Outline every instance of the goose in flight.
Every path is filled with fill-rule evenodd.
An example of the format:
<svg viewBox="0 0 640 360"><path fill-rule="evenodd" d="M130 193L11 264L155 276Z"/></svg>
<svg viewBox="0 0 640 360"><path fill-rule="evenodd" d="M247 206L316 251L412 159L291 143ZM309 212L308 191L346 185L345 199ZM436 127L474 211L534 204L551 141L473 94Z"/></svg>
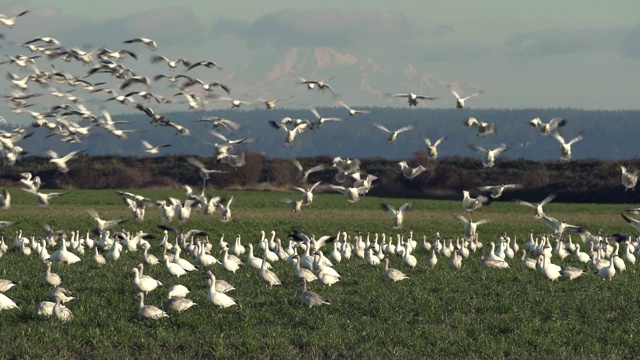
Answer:
<svg viewBox="0 0 640 360"><path fill-rule="evenodd" d="M455 96L456 100L456 108L462 111L464 109L465 105L465 101L473 97L479 96L483 91L479 91L471 94L465 97L461 97L457 91L455 90L449 85L448 87L451 93Z"/></svg>
<svg viewBox="0 0 640 360"><path fill-rule="evenodd" d="M101 219L99 215L96 211L92 209L88 209L87 212L94 220L96 222L96 226L94 230L96 233L100 232L100 233L106 230L113 228L113 227L125 222L129 220L105 220Z"/></svg>
<svg viewBox="0 0 640 360"><path fill-rule="evenodd" d="M136 38L124 41L124 43L128 44L133 43L142 43L148 46L151 50L154 50L158 47L157 42L148 38L143 37L140 37Z"/></svg>
<svg viewBox="0 0 640 360"><path fill-rule="evenodd" d="M557 194L550 194L541 202L540 203L535 205L525 201L519 200L515 200L518 204L527 206L533 209L534 209L534 214L536 218L542 218L542 216L544 216L543 206L548 203L555 199L556 195Z"/></svg>
<svg viewBox="0 0 640 360"><path fill-rule="evenodd" d="M625 188L626 192L629 188L633 191L637 183L638 179L638 170L631 172L627 171L626 167L622 166L620 166L622 173L622 184Z"/></svg>
<svg viewBox="0 0 640 360"><path fill-rule="evenodd" d="M7 210L10 208L11 204L11 196L7 189L3 188L2 192L0 195L0 210Z"/></svg>
<svg viewBox="0 0 640 360"><path fill-rule="evenodd" d="M406 203L396 210L393 206L384 203L380 206L386 210L391 214L392 214L394 218L393 223L393 229L401 229L403 221L405 211L410 210L412 206L411 203Z"/></svg>
<svg viewBox="0 0 640 360"><path fill-rule="evenodd" d="M148 77L140 75L135 75L126 79L120 86L120 90L123 90L128 87L135 83L138 83L143 84L147 86L150 86L150 80Z"/></svg>
<svg viewBox="0 0 640 360"><path fill-rule="evenodd" d="M505 151L509 150L511 148L505 144L501 144L498 148L492 149L487 149L481 146L474 145L470 145L471 149L483 155L482 165L486 168L493 167L495 162L496 157Z"/></svg>
<svg viewBox="0 0 640 360"><path fill-rule="evenodd" d="M640 232L640 221L636 219L632 218L629 217L622 213L621 214L622 218L633 227L636 231Z"/></svg>
<svg viewBox="0 0 640 360"><path fill-rule="evenodd" d="M236 99L226 96L215 96L214 98L213 96L213 101L228 101L231 103L231 107L232 109L239 108L243 106L248 106L254 103L251 101L245 101Z"/></svg>
<svg viewBox="0 0 640 360"><path fill-rule="evenodd" d="M494 199L501 197L504 191L505 190L514 189L518 189L522 187L520 184L501 184L497 185L493 185L483 186L478 187L478 190L484 192L491 192L490 196Z"/></svg>
<svg viewBox="0 0 640 360"><path fill-rule="evenodd" d="M584 232L584 229L578 226L568 224L564 222L549 216L543 214L541 218L546 225L552 230L557 237L561 237L565 231L570 232L574 232L579 233Z"/></svg>
<svg viewBox="0 0 640 360"><path fill-rule="evenodd" d="M438 153L437 148L440 144L443 141L447 139L447 138L448 137L444 136L438 139L432 144L430 139L425 137L424 141L427 146L427 154L428 158L432 160L436 160L438 157Z"/></svg>
<svg viewBox="0 0 640 360"><path fill-rule="evenodd" d="M481 207L486 204L487 206L490 202L490 199L483 195L479 195L475 198L471 198L469 191L463 189L463 195L462 206L465 211L470 212L475 210Z"/></svg>
<svg viewBox="0 0 640 360"><path fill-rule="evenodd" d="M240 128L239 124L233 121L216 116L210 116L206 117L203 117L196 121L203 122L211 122L213 130L219 128L217 127L222 127L230 132L236 131Z"/></svg>
<svg viewBox="0 0 640 360"><path fill-rule="evenodd" d="M188 157L187 161L198 168L200 172L200 176L205 180L209 179L211 173L224 173L225 171L213 169L210 169L206 168L204 164L200 161L194 157Z"/></svg>
<svg viewBox="0 0 640 360"><path fill-rule="evenodd" d="M6 26L11 27L15 25L18 18L28 13L30 11L26 10L15 15L9 17L3 14L0 14L0 23L1 23Z"/></svg>
<svg viewBox="0 0 640 360"><path fill-rule="evenodd" d="M299 172L299 176L298 177L299 181L303 183L307 181L309 175L312 173L320 171L326 170L329 166L325 164L320 164L310 168L305 171L302 166L301 164L298 160L294 158L295 159L291 159L291 161L296 168L297 168Z"/></svg>
<svg viewBox="0 0 640 360"><path fill-rule="evenodd" d="M202 88L204 90L210 92L208 91L212 91L217 87L219 87L229 95L230 93L230 87L224 84L217 81L213 81L209 83L207 83L202 80L195 78L190 78L190 80L184 83L181 87L185 89L194 85L199 84Z"/></svg>
<svg viewBox="0 0 640 360"><path fill-rule="evenodd" d="M69 169L67 165L67 161L71 160L77 155L85 151L86 150L81 150L73 151L62 157L59 156L56 152L52 150L47 150L47 154L50 158L49 163L55 164L59 171L63 173L68 173Z"/></svg>
<svg viewBox="0 0 640 360"><path fill-rule="evenodd" d="M419 175L426 171L425 167L421 165L416 166L418 167L413 168L408 165L406 161L402 161L398 163L400 167L402 173L405 178L409 180L412 180Z"/></svg>
<svg viewBox="0 0 640 360"><path fill-rule="evenodd" d="M388 145L389 144L393 145L397 139L397 137L400 133L412 130L413 126L412 125L408 125L394 131L391 131L382 125L381 125L377 123L373 123L372 125L377 128L389 134L386 140Z"/></svg>
<svg viewBox="0 0 640 360"><path fill-rule="evenodd" d="M465 234L465 238L470 239L475 237L477 233L477 226L489 223L492 221L485 219L484 219L474 222L465 218L465 217L461 215L457 215L456 217L459 221L463 223L464 227Z"/></svg>
<svg viewBox="0 0 640 360"><path fill-rule="evenodd" d="M330 184L329 186L331 189L339 192L346 196L349 203L354 203L360 200L360 195L364 195L367 190L363 187L347 187L334 185Z"/></svg>
<svg viewBox="0 0 640 360"><path fill-rule="evenodd" d="M359 114L368 114L369 112L370 111L362 110L357 110L353 109L347 105L347 104L342 101L339 101L337 104L344 108L348 111L349 116L353 117Z"/></svg>
<svg viewBox="0 0 640 360"><path fill-rule="evenodd" d="M292 212L296 213L300 213L302 209L304 199L298 200L293 200L286 198L284 198L279 201L281 201L288 204L292 207Z"/></svg>
<svg viewBox="0 0 640 360"><path fill-rule="evenodd" d="M263 98L259 98L258 101L260 101L264 103L268 111L269 110L275 110L276 108L277 103L283 101L295 98L297 96L290 96L288 97L275 99L273 100L267 100Z"/></svg>
<svg viewBox="0 0 640 360"><path fill-rule="evenodd" d="M269 124L273 127L277 129L282 129L286 133L284 142L283 147L288 145L292 146L297 134L302 133L310 128L309 123L301 123L295 126L294 128L290 129L285 126L280 126L274 121L270 121Z"/></svg>
<svg viewBox="0 0 640 360"><path fill-rule="evenodd" d="M528 122L530 125L538 129L540 132L539 136L546 135L551 136L552 132L563 126L567 124L567 120L562 118L552 118L548 123L543 123L540 118L537 117Z"/></svg>
<svg viewBox="0 0 640 360"><path fill-rule="evenodd" d="M203 66L207 68L217 68L221 70L223 69L223 68L219 66L216 62L208 60L204 60L191 64L186 71L189 71L199 66Z"/></svg>
<svg viewBox="0 0 640 360"><path fill-rule="evenodd" d="M56 198L60 196L66 195L67 193L54 192L48 193L43 193L29 189L21 189L24 191L36 197L38 202L39 207L46 207L49 205L49 201L54 198Z"/></svg>
<svg viewBox="0 0 640 360"><path fill-rule="evenodd" d="M227 201L226 205L222 204L222 202L218 203L217 205L221 212L221 218L222 222L228 222L232 220L231 208L230 207L234 199L234 196L231 196L229 200Z"/></svg>
<svg viewBox="0 0 640 360"><path fill-rule="evenodd" d="M477 135L475 136L480 136L484 137L487 135L495 133L496 130L495 125L496 124L479 121L474 117L469 117L464 123L465 126L470 127L477 127Z"/></svg>
<svg viewBox="0 0 640 360"><path fill-rule="evenodd" d="M565 139L557 132L552 133L552 135L561 145L561 160L568 161L572 158L571 146L577 142L583 139L583 133L582 131L569 142L565 142Z"/></svg>
<svg viewBox="0 0 640 360"><path fill-rule="evenodd" d="M419 95L412 92L408 93L391 94L390 96L395 97L404 97L408 99L408 102L409 106L417 106L418 102L418 100L435 100L439 98L435 97L432 97L423 95Z"/></svg>
<svg viewBox="0 0 640 360"><path fill-rule="evenodd" d="M319 90L328 90L335 96L337 95L332 87L332 86L329 85L327 81L323 80L308 80L301 77L298 77L299 81L298 84L305 84L309 90L312 90L317 88ZM329 79L329 80L333 79L333 77Z"/></svg>
<svg viewBox="0 0 640 360"><path fill-rule="evenodd" d="M343 120L342 118L334 117L322 117L315 108L311 108L310 110L314 116L316 120L316 121L312 123L312 127L313 129L317 129L321 127L325 122L329 121L342 122Z"/></svg>
<svg viewBox="0 0 640 360"><path fill-rule="evenodd" d="M151 154L158 154L160 150L160 148L169 147L171 146L171 144L167 144L155 146L151 145L148 141L144 140L141 140L142 143L145 149L145 152Z"/></svg>
<svg viewBox="0 0 640 360"><path fill-rule="evenodd" d="M299 191L302 192L303 196L303 200L302 205L308 206L312 204L313 200L313 192L316 187L322 182L318 181L310 187L306 188L307 189L300 187L294 187L294 189Z"/></svg>

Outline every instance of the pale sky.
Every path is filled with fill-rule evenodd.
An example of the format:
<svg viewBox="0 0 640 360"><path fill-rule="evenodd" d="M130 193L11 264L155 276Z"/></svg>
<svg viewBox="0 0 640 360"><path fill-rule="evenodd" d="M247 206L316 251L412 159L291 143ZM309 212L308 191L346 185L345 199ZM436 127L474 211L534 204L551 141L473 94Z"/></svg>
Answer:
<svg viewBox="0 0 640 360"><path fill-rule="evenodd" d="M569 107L585 109L637 109L640 102L640 86L636 75L640 62L640 1L508 1L496 0L474 1L200 1L35 1L0 1L0 13L10 16L24 10L30 10L11 30L3 26L2 52L7 55L29 54L21 44L37 36L53 36L67 47L107 47L112 50L124 48L137 52L138 60L128 59L124 62L137 72L150 76L169 71L163 64L149 64L150 51L141 44L122 44L124 40L140 36L153 38L160 45L154 53L172 58L183 57L193 61L214 59L223 69L194 69L189 74L205 81L219 81L231 86L233 97L245 99L296 96L282 107L332 106L337 101L327 94L310 93L290 73L306 78L329 79L341 99L353 106L407 106L406 100L387 97L386 93L405 93L411 91L440 98L435 101L418 105L424 107L453 107L454 99L444 85L451 83L464 95L482 89L485 93L468 101L469 108L542 108ZM55 63L76 76L86 73L87 67ZM173 91L154 83L151 90L171 95ZM48 68L47 60L37 59L39 68Z"/></svg>

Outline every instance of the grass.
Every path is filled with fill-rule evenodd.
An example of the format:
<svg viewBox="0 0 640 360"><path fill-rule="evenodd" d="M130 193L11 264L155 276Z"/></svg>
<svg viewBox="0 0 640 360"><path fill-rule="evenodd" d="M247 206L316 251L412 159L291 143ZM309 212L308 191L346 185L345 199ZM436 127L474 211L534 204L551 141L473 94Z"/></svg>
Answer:
<svg viewBox="0 0 640 360"><path fill-rule="evenodd" d="M0 358L281 358L572 358L631 358L640 350L636 335L640 327L638 294L640 279L634 265L608 283L591 274L572 281L549 282L534 271L525 269L514 259L510 270L493 270L480 267L477 252L464 261L461 270L451 270L442 256L434 269L425 268L426 251L415 250L419 265L413 272L402 264L400 257L392 256L389 265L402 270L412 278L394 284L385 278L382 271L355 257L334 266L343 276L340 282L329 288L315 282L308 287L329 299L332 305L309 309L299 299L301 286L295 279L292 265L279 262L272 265L285 285L269 289L262 284L257 271L243 266L234 276L218 266L210 268L217 276L230 282L238 289L230 293L240 306L221 310L206 301L207 287L201 271L177 279L167 274L163 265L146 266L144 271L165 284L149 294L145 303L158 306L164 302L169 287L180 282L191 290L189 297L199 305L161 320L142 320L137 313L138 302L129 270L142 260L142 253L124 253L120 260L98 267L87 250L81 263L72 265L54 264L52 270L62 276L64 286L74 292L77 299L67 303L75 318L69 323L36 317L36 303L48 299L50 288L42 283L44 265L33 255L27 257L12 249L0 259L0 277L19 284L5 294L18 303L21 309L0 312ZM196 213L186 225L173 224L181 229L197 228L209 232L214 247L223 233L228 242L241 233L243 241L257 244L260 230L275 230L282 241L294 227L315 234L384 232L394 236L397 232L391 228L391 217L378 207L383 200L399 207L406 200L366 197L358 203L350 204L339 194L321 194L300 214L292 214L279 198L300 196L292 193L246 192L222 192L223 196L235 195L232 223L221 223L217 214L210 218ZM128 210L114 191L75 191L52 201L49 208L38 208L30 196L13 189L13 208L4 213L2 220L21 220L20 224L3 231L10 247L16 230L21 229L24 236L42 236L45 222L58 229L87 231L94 223L85 210L92 207L104 218L129 218ZM534 219L530 209L513 203L496 202L473 213L473 219L488 218L493 222L479 228L481 239L486 244L505 232L523 246L532 228L536 234L548 231L541 221ZM431 242L436 231L456 238L464 231L453 215L462 213L460 201L412 200L413 210L406 214L403 233L413 230L419 243L425 234ZM564 221L607 233L631 230L619 215L625 205L549 204L544 208L547 213ZM149 209L144 223L123 223L125 230L144 230L157 236L152 253L159 257L160 222L157 211ZM183 191L147 190L136 192L157 199L170 195L183 199ZM571 257L557 264L579 266Z"/></svg>

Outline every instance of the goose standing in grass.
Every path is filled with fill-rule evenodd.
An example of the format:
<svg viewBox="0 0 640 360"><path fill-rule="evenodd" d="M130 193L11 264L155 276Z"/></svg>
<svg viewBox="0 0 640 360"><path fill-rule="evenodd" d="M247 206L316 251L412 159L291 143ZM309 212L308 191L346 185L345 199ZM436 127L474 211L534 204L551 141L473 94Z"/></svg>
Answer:
<svg viewBox="0 0 640 360"><path fill-rule="evenodd" d="M382 203L381 207L391 214L392 214L394 218L393 223L393 229L400 229L402 226L405 211L410 210L412 206L411 203L406 203L396 210L392 205Z"/></svg>
<svg viewBox="0 0 640 360"><path fill-rule="evenodd" d="M229 200L227 201L226 205L219 203L217 204L219 209L220 209L222 222L230 222L232 219L231 208L230 208L232 203L234 199L234 196L231 196Z"/></svg>
<svg viewBox="0 0 640 360"><path fill-rule="evenodd" d="M235 273L239 268L239 264L238 264L230 258L229 249L230 248L227 248L223 250L224 255L223 256L222 265L225 270Z"/></svg>
<svg viewBox="0 0 640 360"><path fill-rule="evenodd" d="M230 291L235 290L235 287L226 281L221 279L215 279L212 272L209 270L204 273L206 279L211 279L215 280L214 282L216 291L223 293L226 293Z"/></svg>
<svg viewBox="0 0 640 360"><path fill-rule="evenodd" d="M231 306L237 305L234 299L222 292L217 291L215 284L216 280L215 276L211 273L210 277L212 278L208 279L209 290L207 295L207 299L212 303L217 306L221 308L227 308Z"/></svg>
<svg viewBox="0 0 640 360"><path fill-rule="evenodd" d="M482 266L489 268L498 268L502 269L510 267L508 263L502 259L493 257L485 258L485 248L483 248L481 257L480 258L480 262Z"/></svg>
<svg viewBox="0 0 640 360"><path fill-rule="evenodd" d="M267 264L269 264L266 259L266 256L263 256L262 261L262 262L259 274L265 284L270 286L271 288L275 285L282 285L281 281L275 273L267 268Z"/></svg>
<svg viewBox="0 0 640 360"><path fill-rule="evenodd" d="M548 203L555 199L556 195L557 194L550 194L541 202L540 203L535 205L525 201L519 200L515 200L518 204L530 207L530 208L534 209L534 214L536 218L542 218L544 215L543 206Z"/></svg>
<svg viewBox="0 0 640 360"><path fill-rule="evenodd" d="M538 129L540 132L539 136L545 135L550 136L552 132L563 126L567 124L567 120L562 118L553 118L547 123L542 122L540 118L537 117L528 122L530 125Z"/></svg>
<svg viewBox="0 0 640 360"><path fill-rule="evenodd" d="M413 125L408 125L393 131L389 130L389 129L382 125L377 123L373 123L372 125L380 130L389 134L386 139L387 145L392 144L390 145L394 145L396 141L399 134L413 129Z"/></svg>
<svg viewBox="0 0 640 360"><path fill-rule="evenodd" d="M53 314L54 317L59 320L63 322L67 322L72 320L73 319L73 315L71 311L62 304L62 299L56 296L54 296L55 304L52 310Z"/></svg>
<svg viewBox="0 0 640 360"><path fill-rule="evenodd" d="M17 309L18 307L16 303L12 300L2 293L0 293L0 311L5 310L13 309Z"/></svg>
<svg viewBox="0 0 640 360"><path fill-rule="evenodd" d="M253 246L254 245L250 243L248 244L249 250L246 262L248 265L254 268L259 270L262 268L264 260L259 257L254 256ZM268 262L264 265L267 269L271 269L273 267Z"/></svg>
<svg viewBox="0 0 640 360"><path fill-rule="evenodd" d="M610 258L609 265L600 269L597 273L598 276L604 280L608 280L611 281L611 279L615 276L616 272L615 266L614 263L614 259L616 256L614 253Z"/></svg>
<svg viewBox="0 0 640 360"><path fill-rule="evenodd" d="M564 161L569 161L572 156L571 146L577 142L583 139L583 133L582 130L579 134L567 143L564 138L557 132L552 133L552 135L561 145L560 151L561 155L560 159Z"/></svg>
<svg viewBox="0 0 640 360"><path fill-rule="evenodd" d="M46 261L46 268L44 278L44 282L54 287L59 285L63 282L62 281L61 277L57 274L51 272L51 266L52 266L50 261Z"/></svg>
<svg viewBox="0 0 640 360"><path fill-rule="evenodd" d="M182 297L172 297L162 305L163 309L176 311L181 312L186 310L193 306L198 305L193 300Z"/></svg>
<svg viewBox="0 0 640 360"><path fill-rule="evenodd" d="M177 284L170 287L168 293L168 297L169 299L174 298L182 298L186 297L189 292L188 288L183 285Z"/></svg>
<svg viewBox="0 0 640 360"><path fill-rule="evenodd" d="M175 276L179 278L179 277L187 274L187 271L179 265L173 262L169 262L169 257L166 255L164 255L163 258L168 273Z"/></svg>
<svg viewBox="0 0 640 360"><path fill-rule="evenodd" d="M145 296L143 292L140 292L136 294L140 299L138 310L138 314L142 317L148 319L159 319L165 317L170 317L167 313L160 309L154 306L150 305L144 305L144 298Z"/></svg>
<svg viewBox="0 0 640 360"><path fill-rule="evenodd" d="M561 277L561 272L562 268L555 264L551 263L550 259L547 259L547 255L543 254L538 257L538 261L537 265L541 274L547 279L553 281Z"/></svg>
<svg viewBox="0 0 640 360"><path fill-rule="evenodd" d="M307 290L307 280L304 278L302 278L303 285L302 286L301 298L302 302L312 308L313 306L330 305L330 302L325 298L321 296L314 292Z"/></svg>
<svg viewBox="0 0 640 360"><path fill-rule="evenodd" d="M58 286L56 286L51 290L50 295L52 298L56 297L60 299L63 304L75 299L72 292L62 287Z"/></svg>
<svg viewBox="0 0 640 360"><path fill-rule="evenodd" d="M63 235L61 247L52 254L49 259L50 262L62 262L68 264L73 264L81 261L81 258L76 255L67 249L66 239Z"/></svg>
<svg viewBox="0 0 640 360"><path fill-rule="evenodd" d="M140 270L135 266L131 271L134 275L134 279L133 281L135 286L137 290L147 294L158 287L164 285L159 281L150 277L146 277L142 278L140 274Z"/></svg>
<svg viewBox="0 0 640 360"><path fill-rule="evenodd" d="M408 276L401 271L397 269L391 268L390 269L388 265L389 261L389 257L385 258L385 262L384 273L386 277L395 282L400 280L409 279L409 276Z"/></svg>
<svg viewBox="0 0 640 360"><path fill-rule="evenodd" d="M465 97L461 97L457 91L452 88L450 85L446 87L448 87L452 95L454 95L456 99L456 107L457 109L462 111L465 107L465 101L473 97L479 96L482 92L483 91L479 91L471 94Z"/></svg>
<svg viewBox="0 0 640 360"><path fill-rule="evenodd" d="M106 260L104 256L98 252L98 246L94 246L94 252L93 259L98 265L102 265L106 264Z"/></svg>
<svg viewBox="0 0 640 360"><path fill-rule="evenodd" d="M51 317L53 316L53 309L56 304L54 301L40 301L36 306L36 313L38 316Z"/></svg>
<svg viewBox="0 0 640 360"><path fill-rule="evenodd" d="M413 179L421 174L427 170L424 166L420 165L414 168L410 167L406 161L400 161L402 162L398 162L398 164L402 173L405 178L409 180L413 180Z"/></svg>
<svg viewBox="0 0 640 360"><path fill-rule="evenodd" d="M318 278L311 270L304 268L301 267L300 262L301 264L300 257L297 253L294 257L297 261L295 261L295 271L296 277L303 280L307 282L313 282L313 281L318 279Z"/></svg>
<svg viewBox="0 0 640 360"><path fill-rule="evenodd" d="M498 185L494 185L482 186L478 187L478 190L484 192L491 192L490 196L494 199L497 199L502 196L504 190L519 189L522 187L520 184L500 184Z"/></svg>
<svg viewBox="0 0 640 360"><path fill-rule="evenodd" d="M526 257L526 250L524 249L521 251L522 255L520 261L523 266L530 269L536 270L537 261L535 259L529 258Z"/></svg>
<svg viewBox="0 0 640 360"><path fill-rule="evenodd" d="M487 149L481 146L474 145L470 145L471 149L483 155L482 165L486 168L490 168L494 166L495 160L497 156L510 149L510 147L505 144L501 144L499 147L492 149Z"/></svg>
<svg viewBox="0 0 640 360"><path fill-rule="evenodd" d="M630 189L633 191L637 183L638 179L638 170L631 172L627 171L626 167L622 166L620 166L622 174L622 184L625 188L625 192L626 191Z"/></svg>
<svg viewBox="0 0 640 360"><path fill-rule="evenodd" d="M437 160L438 156L439 156L437 148L442 142L443 141L447 139L447 136L444 136L437 139L433 144L429 138L425 138L424 140L427 147L427 155L429 159L433 160Z"/></svg>
<svg viewBox="0 0 640 360"><path fill-rule="evenodd" d="M574 267L565 267L561 269L560 273L563 278L570 280L576 279L586 273L583 269L578 268Z"/></svg>
<svg viewBox="0 0 640 360"><path fill-rule="evenodd" d="M495 124L481 121L479 121L474 117L469 117L464 123L465 126L470 127L476 127L477 131L476 136L486 137L488 135L495 133L496 129Z"/></svg>

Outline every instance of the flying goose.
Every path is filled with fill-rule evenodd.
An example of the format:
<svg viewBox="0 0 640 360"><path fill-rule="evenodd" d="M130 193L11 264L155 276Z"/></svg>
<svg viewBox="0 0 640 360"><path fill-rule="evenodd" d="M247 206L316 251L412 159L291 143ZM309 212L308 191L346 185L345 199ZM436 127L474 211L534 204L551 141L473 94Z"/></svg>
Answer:
<svg viewBox="0 0 640 360"><path fill-rule="evenodd" d="M306 85L309 90L312 90L317 88L319 90L328 90L335 96L337 95L332 87L324 80L308 80L301 77L298 77L299 81L298 84L302 84ZM329 79L330 81L333 77Z"/></svg>
<svg viewBox="0 0 640 360"><path fill-rule="evenodd" d="M158 47L157 42L148 38L143 37L140 37L136 38L124 41L124 43L130 44L131 43L143 43L148 46L151 50L154 50Z"/></svg>
<svg viewBox="0 0 640 360"><path fill-rule="evenodd" d="M400 161L402 162L398 162L398 164L404 177L409 180L412 180L419 175L426 171L425 167L421 165L416 166L418 167L413 168L408 165L406 161Z"/></svg>
<svg viewBox="0 0 640 360"><path fill-rule="evenodd" d="M313 191L321 182L322 181L318 181L310 187L306 188L296 187L293 188L303 193L303 200L302 205L308 206L312 204L313 200Z"/></svg>
<svg viewBox="0 0 640 360"><path fill-rule="evenodd" d="M342 118L334 117L322 117L315 108L311 108L310 110L314 116L316 120L313 124L312 122L312 127L313 129L317 129L321 127L325 122L329 121L342 122L343 120Z"/></svg>
<svg viewBox="0 0 640 360"><path fill-rule="evenodd" d="M2 193L0 193L0 210L8 210L11 206L11 196L7 189L3 187Z"/></svg>
<svg viewBox="0 0 640 360"><path fill-rule="evenodd" d="M352 203L356 202L360 200L360 195L364 195L366 190L364 187L347 187L330 184L329 186L331 189L339 192L346 196L348 202Z"/></svg>
<svg viewBox="0 0 640 360"><path fill-rule="evenodd" d="M636 231L640 232L640 221L629 217L622 213L621 214L622 218L632 226Z"/></svg>
<svg viewBox="0 0 640 360"><path fill-rule="evenodd" d="M407 97L409 106L417 106L418 102L418 100L435 100L439 98L435 97L432 97L423 95L419 95L412 92L408 93L392 94L389 96L396 97Z"/></svg>
<svg viewBox="0 0 640 360"><path fill-rule="evenodd" d="M534 209L534 214L536 218L541 218L544 214L543 210L543 206L554 199L555 199L556 195L557 194L550 194L541 202L540 203L535 205L525 201L519 200L515 200L518 204L527 206L533 209Z"/></svg>
<svg viewBox="0 0 640 360"><path fill-rule="evenodd" d="M291 159L291 161L296 168L298 169L299 173L298 180L303 183L307 181L308 177L310 174L315 172L322 171L328 168L329 166L325 164L320 164L310 168L305 171L302 166L300 162L298 160L294 158L295 159Z"/></svg>
<svg viewBox="0 0 640 360"><path fill-rule="evenodd" d="M543 214L541 218L546 225L552 230L557 237L561 237L565 231L571 232L575 232L579 233L584 232L584 228L577 226L568 224L564 222L554 218Z"/></svg>
<svg viewBox="0 0 640 360"><path fill-rule="evenodd" d="M473 97L479 96L482 92L483 91L479 91L471 94L465 97L464 98L459 95L459 93L450 86L448 86L449 89L451 93L455 96L456 100L456 108L462 111L464 109L465 105L465 101Z"/></svg>
<svg viewBox="0 0 640 360"><path fill-rule="evenodd" d="M73 151L62 157L59 156L56 152L52 150L48 150L47 153L51 158L48 162L55 164L59 172L64 173L68 173L69 169L66 162L72 159L78 154L84 152L84 150Z"/></svg>
<svg viewBox="0 0 640 360"><path fill-rule="evenodd" d="M430 139L429 138L425 138L424 140L427 147L427 154L428 158L432 160L436 160L437 159L439 154L438 153L437 148L440 144L443 141L447 139L447 136L443 136L438 139L432 144Z"/></svg>
<svg viewBox="0 0 640 360"><path fill-rule="evenodd" d="M36 197L38 202L39 207L46 207L49 205L49 201L54 198L56 198L60 196L66 195L67 193L54 192L48 193L42 193L38 191L35 191L31 189L21 189L24 191Z"/></svg>
<svg viewBox="0 0 640 360"><path fill-rule="evenodd" d="M353 109L347 105L347 104L342 101L339 101L337 104L344 108L348 111L349 116L353 117L357 115L358 114L368 114L369 112L370 111L362 110L357 110Z"/></svg>
<svg viewBox="0 0 640 360"><path fill-rule="evenodd" d="M185 82L182 86L183 90L194 85L199 84L202 88L203 90L208 91L212 91L216 88L214 87L219 87L229 95L230 93L230 88L226 85L217 81L213 81L208 83L196 78L191 78L189 81Z"/></svg>
<svg viewBox="0 0 640 360"><path fill-rule="evenodd" d="M474 145L470 145L471 149L483 155L482 165L486 168L490 168L494 166L495 158L505 151L509 150L511 148L505 144L503 144L498 147L494 149L487 149L481 146Z"/></svg>
<svg viewBox="0 0 640 360"><path fill-rule="evenodd" d="M9 27L13 27L14 26L16 22L18 17L20 17L28 13L30 11L26 10L15 15L9 17L3 14L0 14L0 22L4 25Z"/></svg>
<svg viewBox="0 0 640 360"><path fill-rule="evenodd" d="M480 136L484 137L495 132L496 131L495 124L479 121L474 117L469 117L464 123L465 126L470 127L477 127L477 135L475 136Z"/></svg>
<svg viewBox="0 0 640 360"><path fill-rule="evenodd" d="M145 149L145 152L151 154L158 154L160 149L160 148L169 147L171 146L171 144L167 144L155 146L152 145L147 141L143 139L141 141Z"/></svg>
<svg viewBox="0 0 640 360"><path fill-rule="evenodd" d="M470 239L475 237L477 233L477 226L480 225L486 224L491 222L490 220L484 219L474 222L471 220L466 219L465 217L461 215L457 215L456 218L463 223L464 226L465 238Z"/></svg>
<svg viewBox="0 0 640 360"><path fill-rule="evenodd" d="M530 125L538 129L540 132L539 136L546 135L551 136L552 131L567 124L567 120L562 118L552 118L548 123L544 123L537 117L528 122Z"/></svg>
<svg viewBox="0 0 640 360"><path fill-rule="evenodd" d="M230 132L236 131L240 128L239 124L235 122L221 117L213 116L209 116L203 117L196 121L203 122L211 122L213 130L219 128L217 127L222 127Z"/></svg>
<svg viewBox="0 0 640 360"><path fill-rule="evenodd" d="M479 195L475 198L470 197L469 191L463 189L463 197L462 204L464 211L470 212L475 210L481 207L486 204L487 206L490 202L490 200L487 196Z"/></svg>
<svg viewBox="0 0 640 360"><path fill-rule="evenodd" d="M196 67L201 66L203 66L207 68L217 68L222 70L223 68L219 66L216 62L208 60L203 60L195 63L194 63L188 67L187 71L189 71Z"/></svg>
<svg viewBox="0 0 640 360"><path fill-rule="evenodd" d="M393 229L401 229L403 221L404 212L411 209L412 207L411 203L406 203L396 210L393 206L384 203L380 206L394 216Z"/></svg>
<svg viewBox="0 0 640 360"><path fill-rule="evenodd" d="M568 161L571 159L572 155L571 150L571 146L575 143L583 139L583 131L579 132L570 142L565 142L565 139L557 132L552 133L552 135L561 145L561 160Z"/></svg>
<svg viewBox="0 0 640 360"><path fill-rule="evenodd" d="M491 192L490 196L494 199L501 197L504 191L504 190L513 189L518 189L522 187L520 184L501 184L497 185L493 185L483 186L478 187L478 190L484 192Z"/></svg>
<svg viewBox="0 0 640 360"><path fill-rule="evenodd" d="M620 166L622 173L622 184L625 188L626 192L629 188L633 191L637 183L638 179L638 175L639 171L637 170L633 172L631 172L627 171L626 167L622 166Z"/></svg>
<svg viewBox="0 0 640 360"><path fill-rule="evenodd" d="M264 103L268 111L269 110L275 110L278 102L279 102L295 98L297 96L292 96L282 98L278 98L273 100L267 100L263 98L259 98L258 101L260 101Z"/></svg>
<svg viewBox="0 0 640 360"><path fill-rule="evenodd" d="M373 123L372 125L377 128L389 134L386 140L388 145L389 144L393 145L397 139L398 134L402 133L403 132L409 131L413 129L413 125L408 125L398 129L394 131L391 131L382 125L381 125L377 123Z"/></svg>

